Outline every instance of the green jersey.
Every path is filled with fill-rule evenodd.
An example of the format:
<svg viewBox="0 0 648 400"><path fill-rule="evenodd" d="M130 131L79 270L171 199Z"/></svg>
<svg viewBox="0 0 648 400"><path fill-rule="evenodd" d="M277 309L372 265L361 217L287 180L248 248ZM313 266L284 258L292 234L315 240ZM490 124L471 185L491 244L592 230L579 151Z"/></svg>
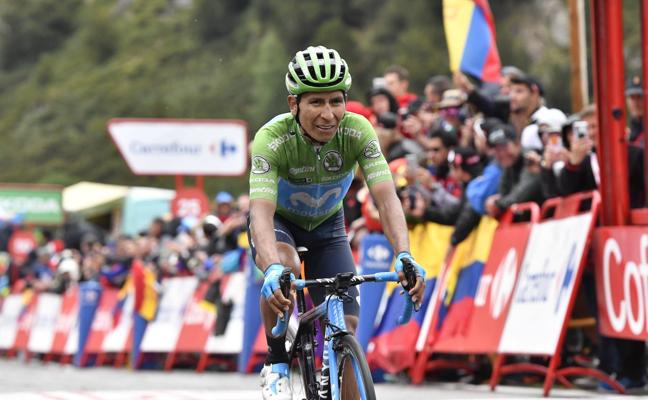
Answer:
<svg viewBox="0 0 648 400"><path fill-rule="evenodd" d="M279 115L267 123L257 132L252 145L252 163L250 177L250 199L266 199L276 203L278 214L308 231L312 230L338 211L342 206L342 202L352 182L356 167L359 163L369 187L379 182L392 180L391 172L380 149L374 129L366 118L355 113L347 112L341 121L336 134L329 142L321 146L315 145L300 133L299 126L292 114L288 113Z"/></svg>

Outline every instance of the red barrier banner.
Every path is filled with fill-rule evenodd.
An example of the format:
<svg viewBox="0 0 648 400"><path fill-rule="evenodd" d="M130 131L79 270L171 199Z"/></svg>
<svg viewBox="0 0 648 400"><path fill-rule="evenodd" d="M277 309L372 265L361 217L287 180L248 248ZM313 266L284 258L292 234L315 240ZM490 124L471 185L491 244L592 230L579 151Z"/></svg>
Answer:
<svg viewBox="0 0 648 400"><path fill-rule="evenodd" d="M85 354L97 354L103 351L102 346L105 336L112 330L113 324L113 310L117 302L118 289L108 288L104 289L92 323L85 350Z"/></svg>
<svg viewBox="0 0 648 400"><path fill-rule="evenodd" d="M31 291L22 294L25 306L18 320L18 330L16 336L14 347L15 350L26 350L31 328L38 297L39 296Z"/></svg>
<svg viewBox="0 0 648 400"><path fill-rule="evenodd" d="M532 225L528 224L517 224L508 226L502 226L497 230L493 239L489 256L481 276L474 300L474 305L468 322L463 329L457 331L452 335L439 335L433 347L434 352L465 353L493 353L497 351L508 311Z"/></svg>
<svg viewBox="0 0 648 400"><path fill-rule="evenodd" d="M213 328L216 317L213 304L210 309L203 304L203 299L209 287L209 283L201 283L198 287L189 303L185 312L183 325L178 340L175 351L179 353L189 353L193 352L198 353L202 352Z"/></svg>
<svg viewBox="0 0 648 400"><path fill-rule="evenodd" d="M644 227L610 227L596 229L594 238L596 269L597 296L599 316L599 328L602 335L639 340L648 340L648 229Z"/></svg>
<svg viewBox="0 0 648 400"><path fill-rule="evenodd" d="M60 313L57 319L54 334L54 338L51 350L51 353L60 354L65 354L69 336L70 336L72 329L76 326L78 315L78 287L74 287L65 292L63 296Z"/></svg>
<svg viewBox="0 0 648 400"><path fill-rule="evenodd" d="M23 301L23 296L20 294L14 294L7 296L2 305L0 316L0 350L8 350L14 348L19 327L20 318L26 308L26 306Z"/></svg>

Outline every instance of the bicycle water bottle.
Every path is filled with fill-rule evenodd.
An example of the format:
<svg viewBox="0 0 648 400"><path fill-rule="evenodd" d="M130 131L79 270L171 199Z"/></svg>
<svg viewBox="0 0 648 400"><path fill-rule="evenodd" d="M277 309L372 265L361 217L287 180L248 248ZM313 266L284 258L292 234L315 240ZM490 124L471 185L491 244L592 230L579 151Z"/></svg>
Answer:
<svg viewBox="0 0 648 400"><path fill-rule="evenodd" d="M322 360L322 367L320 379L320 383L318 391L318 395L320 399L330 399L330 392L329 394L330 388L329 381L330 377L329 370L329 359L328 350L327 346L324 346Z"/></svg>

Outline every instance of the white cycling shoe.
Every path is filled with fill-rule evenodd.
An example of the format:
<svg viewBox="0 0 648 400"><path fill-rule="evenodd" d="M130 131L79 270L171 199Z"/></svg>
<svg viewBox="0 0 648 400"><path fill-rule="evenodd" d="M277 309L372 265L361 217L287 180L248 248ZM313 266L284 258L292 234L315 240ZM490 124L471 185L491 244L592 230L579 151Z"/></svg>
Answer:
<svg viewBox="0 0 648 400"><path fill-rule="evenodd" d="M260 375L262 381L261 383L263 400L292 400L292 392L290 387L290 383L288 375L289 369L288 364L280 363L281 364L264 365Z"/></svg>

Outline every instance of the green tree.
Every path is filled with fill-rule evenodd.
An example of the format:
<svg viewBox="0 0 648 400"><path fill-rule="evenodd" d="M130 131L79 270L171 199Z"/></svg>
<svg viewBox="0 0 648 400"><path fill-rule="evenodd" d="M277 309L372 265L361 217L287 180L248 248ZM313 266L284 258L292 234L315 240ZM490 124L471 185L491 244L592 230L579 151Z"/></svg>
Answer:
<svg viewBox="0 0 648 400"><path fill-rule="evenodd" d="M45 0L19 1L5 0L0 3L0 20L2 24L2 35L0 35L0 61L4 69L12 68L24 63L35 62L42 53L56 49L76 30L76 16L82 0Z"/></svg>

